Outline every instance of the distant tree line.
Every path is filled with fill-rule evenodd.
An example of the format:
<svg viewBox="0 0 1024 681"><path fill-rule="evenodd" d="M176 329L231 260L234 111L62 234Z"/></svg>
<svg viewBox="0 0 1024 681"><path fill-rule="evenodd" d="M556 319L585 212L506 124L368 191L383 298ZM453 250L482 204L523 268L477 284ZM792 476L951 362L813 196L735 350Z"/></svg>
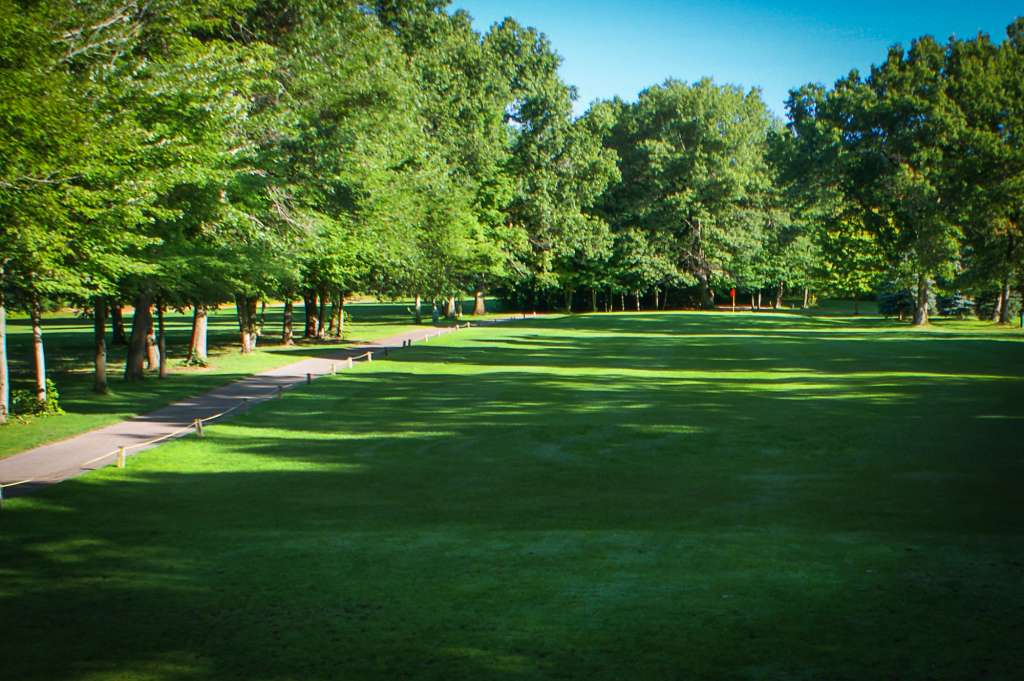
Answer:
<svg viewBox="0 0 1024 681"><path fill-rule="evenodd" d="M37 400L48 400L41 313L61 303L87 311L95 325L95 389L106 391L106 329L128 346L125 380L141 380L148 365L162 377L168 371L163 318L168 309L193 311L189 362L206 362L206 311L227 302L236 306L241 352L254 350L266 299L285 300L280 342L342 335L345 299L356 291L413 299L417 322L426 303L458 315L457 297L472 292L479 314L489 293L532 305L615 309L715 304L715 292L736 287L752 306L779 305L787 291L863 296L882 287L912 292L914 322L925 323L934 292L957 293L965 306L987 297L1004 322L1021 278L1024 159L1021 142L1024 89L1024 21L1015 21L1001 45L984 36L941 44L924 37L905 52L897 47L867 78L853 72L830 89L811 84L791 92L788 126L771 117L757 90L671 80L642 92L635 103L602 100L574 119L575 90L558 77L559 57L544 34L508 18L479 34L464 11L450 13L444 0L341 1L307 0L0 0L0 422L10 412L4 322L8 307L28 314L33 328ZM302 300L305 327L293 329L293 303Z"/></svg>

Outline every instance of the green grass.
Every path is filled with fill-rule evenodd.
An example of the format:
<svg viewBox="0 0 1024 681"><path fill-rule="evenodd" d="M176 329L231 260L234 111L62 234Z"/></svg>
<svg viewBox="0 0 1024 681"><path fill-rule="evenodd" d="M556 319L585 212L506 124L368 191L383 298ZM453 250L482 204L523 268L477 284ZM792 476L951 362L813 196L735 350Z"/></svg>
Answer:
<svg viewBox="0 0 1024 681"><path fill-rule="evenodd" d="M1020 332L977 322L940 322L922 332L878 319L781 314L669 313L576 316L459 332L296 390L208 431L206 440L180 440L130 459L128 470L106 469L9 503L0 515L0 610L5 616L0 655L11 679L534 679L1008 679L1018 675L1024 647L1024 345Z"/></svg>
<svg viewBox="0 0 1024 681"><path fill-rule="evenodd" d="M107 337L109 352L108 381L111 392L100 397L92 391L93 332L91 320L65 315L48 315L44 320L44 342L49 374L56 382L64 415L12 420L9 424L0 426L0 458L49 442L62 439L148 412L177 400L199 394L251 374L289 364L311 355L350 344L375 340L415 328L404 304L351 304L346 307L354 320L344 341L304 342L288 347L277 344L280 336L282 306L268 307L266 318L266 333L255 353L244 355L238 352L238 331L233 307L228 306L210 313L208 335L211 362L207 368L183 367L181 362L187 352L191 326L191 314L167 314L167 338L172 375L161 380L154 375L143 383L131 384L122 381L126 347L112 344L109 328ZM30 325L25 317L9 320L8 350L15 389L31 390L34 385ZM302 305L295 309L295 334L301 337L304 320Z"/></svg>

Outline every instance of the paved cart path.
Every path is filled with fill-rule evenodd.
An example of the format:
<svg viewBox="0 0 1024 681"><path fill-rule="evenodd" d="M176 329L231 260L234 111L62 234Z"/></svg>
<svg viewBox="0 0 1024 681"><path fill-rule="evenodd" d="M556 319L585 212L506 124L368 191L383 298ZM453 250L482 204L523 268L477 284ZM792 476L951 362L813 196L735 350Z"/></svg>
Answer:
<svg viewBox="0 0 1024 681"><path fill-rule="evenodd" d="M324 350L316 356L238 380L205 393L175 402L150 413L66 439L37 447L0 460L0 484L3 496L9 497L27 493L40 487L55 483L116 462L118 447L133 447L129 455L160 444L139 445L161 437L174 437L177 431L189 428L196 418L205 419L229 410L236 412L251 403L276 397L280 390L307 382L307 374L315 378L346 368L347 358L364 356L369 352L378 358L393 350L400 350L406 341L421 342L426 339L456 331L458 327L428 327L410 331L349 348ZM474 327L523 318L518 315L471 323Z"/></svg>

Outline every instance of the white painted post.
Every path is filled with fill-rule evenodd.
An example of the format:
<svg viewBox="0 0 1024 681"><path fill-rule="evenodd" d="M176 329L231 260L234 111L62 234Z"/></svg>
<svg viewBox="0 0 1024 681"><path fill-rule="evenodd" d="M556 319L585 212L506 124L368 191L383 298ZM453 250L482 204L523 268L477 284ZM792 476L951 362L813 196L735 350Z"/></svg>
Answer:
<svg viewBox="0 0 1024 681"><path fill-rule="evenodd" d="M118 449L117 460L116 464L118 468L122 468L122 469L126 467L126 450L124 446L120 446Z"/></svg>
<svg viewBox="0 0 1024 681"><path fill-rule="evenodd" d="M332 375L336 375L337 371L336 367L336 363L333 363L332 361L331 368L331 373Z"/></svg>
<svg viewBox="0 0 1024 681"><path fill-rule="evenodd" d="M202 420L199 418L194 418L194 425L196 436L200 439L204 437Z"/></svg>
<svg viewBox="0 0 1024 681"><path fill-rule="evenodd" d="M347 368L351 369L352 367L353 369L353 359L350 355L346 360L347 362Z"/></svg>
<svg viewBox="0 0 1024 681"><path fill-rule="evenodd" d="M367 352L366 354L367 362L372 362L373 360L373 353L371 352Z"/></svg>

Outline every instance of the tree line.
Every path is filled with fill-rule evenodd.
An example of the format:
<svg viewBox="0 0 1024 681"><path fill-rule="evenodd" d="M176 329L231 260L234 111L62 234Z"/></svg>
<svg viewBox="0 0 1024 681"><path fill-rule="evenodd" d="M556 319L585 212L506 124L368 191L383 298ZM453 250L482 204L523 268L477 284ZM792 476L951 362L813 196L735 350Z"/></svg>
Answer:
<svg viewBox="0 0 1024 681"><path fill-rule="evenodd" d="M472 292L477 314L493 292L523 305L606 309L676 304L715 305L715 292L736 287L752 306L779 305L788 290L861 296L883 288L908 293L914 323L925 323L934 292L957 293L964 305L990 298L1005 322L1021 275L1021 103L1024 99L1024 23L1017 20L999 45L983 35L942 45L928 37L892 51L866 78L854 72L830 88L810 84L791 92L788 125L771 116L757 89L670 80L643 91L635 102L599 101L574 118L575 90L558 76L560 58L544 34L508 18L478 33L465 12L450 12L444 0L355 2L316 0L0 0L0 336L0 421L10 412L4 319L8 307L29 314L33 331L37 401L48 401L41 313L59 303L85 310L95 325L95 389L106 391L107 324L128 347L125 380L142 380L147 365L167 374L164 315L170 309L193 311L189 361L204 363L207 310L227 302L236 306L241 352L252 352L263 329L261 308L267 299L285 300L280 342L342 334L345 298L358 291L413 299L416 321L435 300L457 315L456 297ZM296 300L304 306L305 328L292 328ZM134 309L128 329L121 309Z"/></svg>

